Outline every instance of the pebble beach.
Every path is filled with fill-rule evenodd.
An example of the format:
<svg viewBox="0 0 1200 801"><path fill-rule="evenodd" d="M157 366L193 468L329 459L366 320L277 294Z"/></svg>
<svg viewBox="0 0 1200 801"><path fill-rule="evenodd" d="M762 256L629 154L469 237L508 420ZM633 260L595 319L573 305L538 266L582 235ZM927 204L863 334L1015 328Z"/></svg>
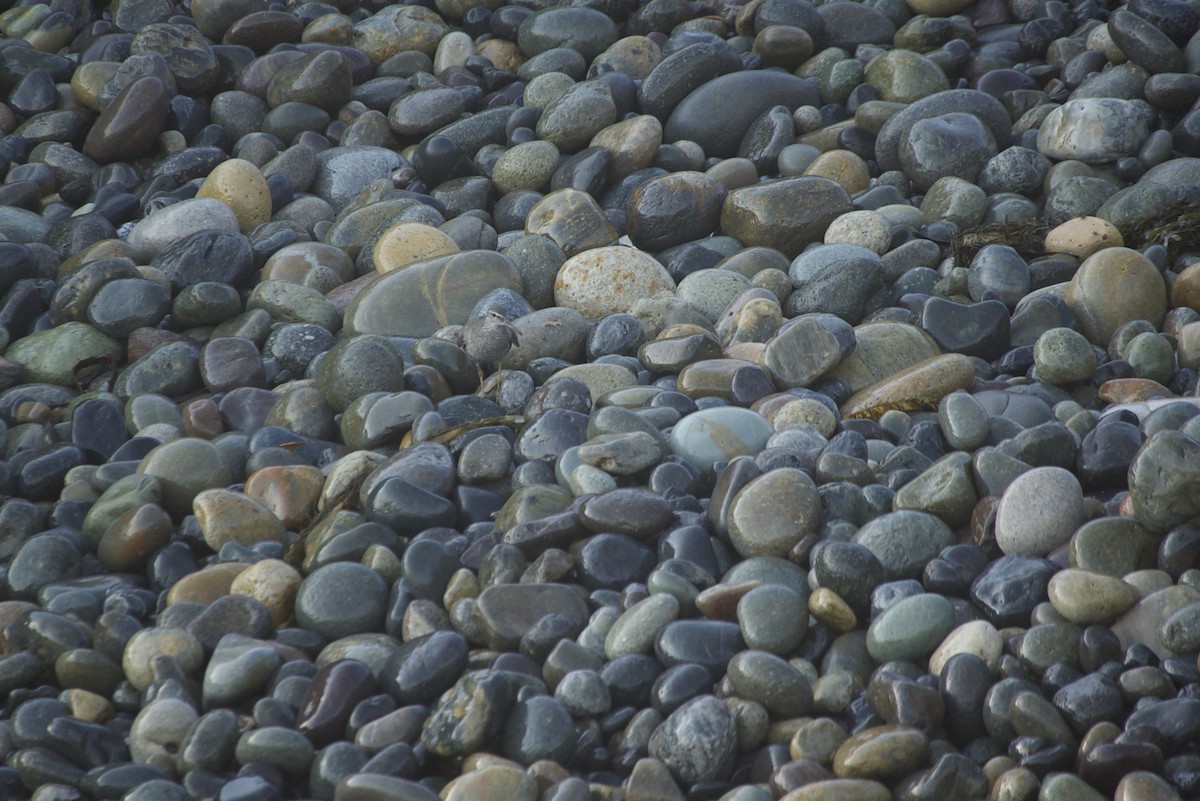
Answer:
<svg viewBox="0 0 1200 801"><path fill-rule="evenodd" d="M0 3L0 801L1185 801L1200 793L1200 8L1196 0L745 0L421 0L407 5L378 0L27 0Z"/></svg>

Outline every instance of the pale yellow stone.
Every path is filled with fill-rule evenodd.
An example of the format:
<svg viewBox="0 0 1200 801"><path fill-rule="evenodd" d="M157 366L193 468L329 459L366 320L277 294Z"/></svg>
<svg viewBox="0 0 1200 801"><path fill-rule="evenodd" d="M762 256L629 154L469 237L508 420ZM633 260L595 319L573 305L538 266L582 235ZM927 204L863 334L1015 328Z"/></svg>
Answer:
<svg viewBox="0 0 1200 801"><path fill-rule="evenodd" d="M857 618L854 612L844 600L833 591L824 587L816 589L810 596L808 606L809 612L819 621L839 633L851 631L857 626Z"/></svg>
<svg viewBox="0 0 1200 801"><path fill-rule="evenodd" d="M374 263L378 272L384 274L400 269L416 262L451 254L459 251L457 244L446 234L438 229L424 223L405 222L392 226L377 240L373 253Z"/></svg>
<svg viewBox="0 0 1200 801"><path fill-rule="evenodd" d="M1096 252L1107 247L1122 247L1124 243L1121 233L1112 223L1099 217L1085 216L1066 221L1049 232L1045 239L1045 251L1053 253L1065 253L1084 259Z"/></svg>
<svg viewBox="0 0 1200 801"><path fill-rule="evenodd" d="M241 233L248 234L258 226L269 221L272 209L270 191L265 178L256 166L249 161L234 158L221 163L210 172L197 193L196 198L211 198L223 202L235 213Z"/></svg>
<svg viewBox="0 0 1200 801"><path fill-rule="evenodd" d="M251 565L234 578L230 586L230 593L253 598L261 603L268 609L276 626L281 627L291 620L293 613L295 596L302 579L300 573L286 562L276 559L265 559Z"/></svg>
<svg viewBox="0 0 1200 801"><path fill-rule="evenodd" d="M980 657L992 671L997 671L1003 647L1003 641L997 629L988 621L978 620L962 624L953 630L934 651L929 660L929 673L939 677L946 663L950 658L959 654L968 653Z"/></svg>
<svg viewBox="0 0 1200 801"><path fill-rule="evenodd" d="M842 186L850 195L868 188L870 177L868 168L864 160L856 154L846 150L830 150L818 156L805 170L803 175L830 179Z"/></svg>

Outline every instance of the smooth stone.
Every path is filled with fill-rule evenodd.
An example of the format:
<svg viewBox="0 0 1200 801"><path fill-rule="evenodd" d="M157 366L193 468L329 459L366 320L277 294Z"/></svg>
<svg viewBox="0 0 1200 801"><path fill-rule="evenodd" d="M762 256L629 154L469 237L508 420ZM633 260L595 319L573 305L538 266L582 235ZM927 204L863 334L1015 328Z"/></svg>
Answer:
<svg viewBox="0 0 1200 801"><path fill-rule="evenodd" d="M229 206L214 198L191 198L171 205L154 212L136 223L125 240L138 258L148 261L157 256L171 245L199 232L221 232L235 234L240 230L237 216Z"/></svg>
<svg viewBox="0 0 1200 801"><path fill-rule="evenodd" d="M231 208L238 220L241 232L246 235L270 219L272 211L271 195L266 180L256 166L242 159L230 159L217 166L208 176L196 194L196 198L211 198L221 201Z"/></svg>
<svg viewBox="0 0 1200 801"><path fill-rule="evenodd" d="M1146 320L1156 327L1160 325L1167 309L1166 291L1161 275L1151 262L1138 252L1122 247L1114 247L1102 250L1087 258L1075 273L1067 289L1065 300L1077 319L1082 333L1094 344L1106 348L1114 332L1123 325L1134 320Z"/></svg>
<svg viewBox="0 0 1200 801"><path fill-rule="evenodd" d="M197 494L193 500L193 512L202 531L205 541L215 552L228 543L235 543L250 546L263 542L286 542L284 525L264 506L246 495L220 488L205 490Z"/></svg>
<svg viewBox="0 0 1200 801"><path fill-rule="evenodd" d="M1085 625L1105 623L1115 619L1130 609L1139 599L1136 589L1118 578L1076 569L1069 569L1060 572L1053 577L1048 586L1048 597L1055 610L1070 622Z"/></svg>
<svg viewBox="0 0 1200 801"><path fill-rule="evenodd" d="M953 534L950 528L937 517L923 512L911 511L898 511L885 514L870 521L858 530L853 539L873 554L879 561L889 578L896 580L920 576L927 562L953 543Z"/></svg>
<svg viewBox="0 0 1200 801"><path fill-rule="evenodd" d="M103 164L149 155L156 145L163 126L168 117L171 92L158 77L147 75L129 83L110 101L92 126L83 145L83 153L98 163Z"/></svg>
<svg viewBox="0 0 1200 801"><path fill-rule="evenodd" d="M74 386L74 367L83 360L94 359L115 363L121 360L124 348L118 341L102 333L93 326L85 323L72 321L46 330L34 332L12 343L4 352L4 358L24 367L24 377L27 382Z"/></svg>
<svg viewBox="0 0 1200 801"><path fill-rule="evenodd" d="M953 607L942 596L930 593L924 593L904 599L889 607L872 622L867 633L867 650L875 660L882 663L897 660L919 662L927 658L952 630L954 625Z"/></svg>
<svg viewBox="0 0 1200 801"><path fill-rule="evenodd" d="M1038 149L1043 155L1056 160L1074 160L1090 163L1112 162L1121 157L1135 154L1149 136L1146 115L1133 101L1110 98L1075 98L1050 112L1040 126L1037 138Z"/></svg>
<svg viewBox="0 0 1200 801"><path fill-rule="evenodd" d="M474 610L475 617L490 646L501 650L515 648L526 631L548 614L562 614L581 628L588 616L586 606L581 596L573 590L562 585L522 585L510 584L489 586L478 598Z"/></svg>
<svg viewBox="0 0 1200 801"><path fill-rule="evenodd" d="M379 574L364 565L345 562L327 565L319 568L304 578L297 591L295 606L296 622L332 640L352 635L381 630L387 597L387 585Z"/></svg>
<svg viewBox="0 0 1200 801"><path fill-rule="evenodd" d="M890 781L907 774L916 768L925 758L928 747L927 737L916 729L900 726L883 726L870 728L855 734L841 744L834 755L833 768L835 775L842 779L863 779L881 781Z"/></svg>
<svg viewBox="0 0 1200 801"><path fill-rule="evenodd" d="M1200 457L1200 442L1179 431L1164 430L1157 432L1144 443L1135 456L1128 473L1128 485L1135 518L1148 530L1154 533L1161 533L1194 517L1199 513L1195 465Z"/></svg>
<svg viewBox="0 0 1200 801"><path fill-rule="evenodd" d="M908 410L936 409L942 398L955 390L968 388L974 377L974 367L969 357L959 354L944 354L919 362L859 391L841 406L842 418L865 417L874 418L891 409Z"/></svg>
<svg viewBox="0 0 1200 801"><path fill-rule="evenodd" d="M1082 489L1073 473L1058 467L1038 467L1015 478L1005 491L997 510L996 527L996 542L1004 553L1027 556L1044 556L1067 542L1084 521Z"/></svg>
<svg viewBox="0 0 1200 801"><path fill-rule="evenodd" d="M444 326L465 323L474 306L483 296L497 289L510 289L519 293L523 288L520 274L510 260L496 252L468 251L417 262L377 278L355 297L345 314L344 326L350 335L371 334L418 337L429 336Z"/></svg>
<svg viewBox="0 0 1200 801"><path fill-rule="evenodd" d="M759 556L785 557L798 542L816 529L820 515L820 502L816 486L806 473L795 469L781 468L769 472L751 481L737 493L729 510L726 524L731 542L735 550L744 557Z"/></svg>
<svg viewBox="0 0 1200 801"><path fill-rule="evenodd" d="M637 250L623 247L598 247L571 257L560 268L554 284L555 304L577 311L590 321L596 321L607 315L622 312L631 308L636 300L663 292L674 292L675 283L662 265L647 254Z"/></svg>
<svg viewBox="0 0 1200 801"><path fill-rule="evenodd" d="M669 439L671 451L705 473L711 474L717 461L728 461L740 455L755 455L762 449L773 432L769 423L756 413L737 407L720 407L698 411L689 415L673 427Z"/></svg>
<svg viewBox="0 0 1200 801"><path fill-rule="evenodd" d="M203 491L227 487L232 481L232 474L223 454L217 447L208 441L196 438L182 438L155 447L139 463L136 473L157 479L161 491L162 505L169 513L182 515L192 511L195 498Z"/></svg>
<svg viewBox="0 0 1200 801"><path fill-rule="evenodd" d="M694 89L675 106L664 126L664 140L671 142L682 140L696 142L708 156L726 158L734 156L745 133L754 120L774 106L782 105L791 112L802 106L819 104L815 87L809 82L784 72L762 71L756 74L751 72L736 72L711 79ZM718 105L723 109L719 119L711 110Z"/></svg>
<svg viewBox="0 0 1200 801"><path fill-rule="evenodd" d="M722 233L735 238L747 246L764 246L776 249L793 259L809 244L821 241L829 225L840 215L852 210L849 197L841 186L827 178L799 177L767 182L733 190L727 195L722 207L720 226Z"/></svg>

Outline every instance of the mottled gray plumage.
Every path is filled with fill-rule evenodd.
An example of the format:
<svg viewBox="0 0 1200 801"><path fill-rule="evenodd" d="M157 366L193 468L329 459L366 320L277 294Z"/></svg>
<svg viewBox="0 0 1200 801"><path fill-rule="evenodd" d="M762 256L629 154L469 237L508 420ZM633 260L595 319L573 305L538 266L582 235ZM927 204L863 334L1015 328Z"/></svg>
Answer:
<svg viewBox="0 0 1200 801"><path fill-rule="evenodd" d="M465 352L470 360L480 366L497 366L513 346L519 344L517 332L507 319L502 308L493 306L484 315L470 320L462 326L459 335L459 345Z"/></svg>

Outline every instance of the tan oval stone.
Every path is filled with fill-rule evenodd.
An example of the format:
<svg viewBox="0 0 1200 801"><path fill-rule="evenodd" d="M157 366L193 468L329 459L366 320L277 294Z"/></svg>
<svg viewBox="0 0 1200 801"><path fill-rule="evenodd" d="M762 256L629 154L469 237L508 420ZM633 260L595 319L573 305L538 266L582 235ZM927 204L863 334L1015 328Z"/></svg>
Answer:
<svg viewBox="0 0 1200 801"><path fill-rule="evenodd" d="M574 309L593 322L609 314L628 311L637 300L663 292L674 292L674 282L663 266L648 254L632 248L620 247L598 247L571 257L560 267L555 281L554 292L556 304Z"/></svg>
<svg viewBox="0 0 1200 801"><path fill-rule="evenodd" d="M315 510L326 478L318 468L308 465L281 465L263 468L255 472L246 482L244 491L246 496L256 501L269 511L289 530L297 530L307 524Z"/></svg>
<svg viewBox="0 0 1200 801"><path fill-rule="evenodd" d="M220 597L230 594L230 588L234 579L250 566L245 563L235 562L223 562L209 565L194 573L189 574L174 584L168 592L167 605L183 602L193 602L206 605Z"/></svg>
<svg viewBox="0 0 1200 801"><path fill-rule="evenodd" d="M193 503L193 512L201 528L205 541L215 552L228 542L234 542L248 546L267 541L284 542L286 533L283 525L266 507L244 494L226 489L211 489L198 493Z"/></svg>
<svg viewBox="0 0 1200 801"><path fill-rule="evenodd" d="M993 672L998 669L1003 646L1003 641L997 629L989 621L977 620L963 624L952 630L930 656L929 663L929 674L939 677L946 663L950 658L959 654L968 653L980 657Z"/></svg>
<svg viewBox="0 0 1200 801"><path fill-rule="evenodd" d="M1167 295L1163 278L1153 263L1139 252L1125 247L1112 247L1101 250L1084 260L1070 282L1064 299L1077 318L1081 332L1094 344L1105 348L1116 329L1130 321L1147 320L1158 329L1167 311Z"/></svg>
<svg viewBox="0 0 1200 801"><path fill-rule="evenodd" d="M870 728L852 736L843 743L835 754L833 764L834 774L841 778L871 779L885 781L902 777L918 767L926 756L928 740L925 734L914 728L890 725Z"/></svg>
<svg viewBox="0 0 1200 801"><path fill-rule="evenodd" d="M885 784L872 780L840 778L815 782L796 789L784 796L780 801L891 801L892 795Z"/></svg>
<svg viewBox="0 0 1200 801"><path fill-rule="evenodd" d="M550 378L571 378L579 381L587 387L594 401L615 390L637 385L637 377L622 365L599 363L600 364L586 363L564 368L554 373Z"/></svg>
<svg viewBox="0 0 1200 801"><path fill-rule="evenodd" d="M1121 233L1111 222L1099 217L1085 216L1066 221L1047 233L1045 240L1045 251L1053 253L1066 253L1084 259L1105 248L1112 247L1122 247L1124 243Z"/></svg>
<svg viewBox="0 0 1200 801"><path fill-rule="evenodd" d="M1137 771L1125 775L1119 783L1113 796L1113 801L1179 801L1180 797L1179 793L1161 777L1148 771Z"/></svg>
<svg viewBox="0 0 1200 801"><path fill-rule="evenodd" d="M863 159L850 151L838 149L825 152L819 155L804 171L805 176L826 178L840 184L850 195L868 189L870 178L868 167Z"/></svg>
<svg viewBox="0 0 1200 801"><path fill-rule="evenodd" d="M650 166L657 157L659 148L663 140L663 130L661 122L655 117L648 115L641 115L631 119L616 123L601 130L592 139L589 146L598 146L606 148L613 155L609 171L611 176L619 180L636 171Z"/></svg>
<svg viewBox="0 0 1200 801"><path fill-rule="evenodd" d="M373 253L374 263L378 273L385 274L420 261L459 252L459 248L453 239L438 229L426 224L410 222L393 225L378 238Z"/></svg>
<svg viewBox="0 0 1200 801"><path fill-rule="evenodd" d="M1138 592L1122 579L1078 569L1065 569L1051 577L1048 588L1049 599L1055 610L1070 622L1082 625L1088 625L1108 622L1128 611L1138 600Z"/></svg>
<svg viewBox="0 0 1200 801"><path fill-rule="evenodd" d="M490 39L478 44L475 49L476 54L488 58L497 69L515 72L525 61L524 55L516 44L502 39Z"/></svg>
<svg viewBox="0 0 1200 801"><path fill-rule="evenodd" d="M444 801L535 801L538 797L538 789L536 781L519 768L500 765L493 765L464 774L453 781L443 792Z"/></svg>
<svg viewBox="0 0 1200 801"><path fill-rule="evenodd" d="M242 234L249 234L258 226L270 220L272 208L269 188L265 179L255 165L243 159L234 158L221 163L210 172L197 193L197 198L211 198L223 202L235 213Z"/></svg>
<svg viewBox="0 0 1200 801"><path fill-rule="evenodd" d="M276 626L283 627L293 616L295 596L303 577L295 568L278 559L265 559L251 565L235 577L230 586L230 593L251 597L263 604L269 611Z"/></svg>
<svg viewBox="0 0 1200 801"><path fill-rule="evenodd" d="M1171 306L1176 307L1186 307L1200 312L1200 260L1184 268L1178 275L1171 288Z"/></svg>
<svg viewBox="0 0 1200 801"><path fill-rule="evenodd" d="M974 378L974 367L971 359L960 354L944 354L926 360L893 375L856 393L841 408L842 417L877 417L889 409L936 409L941 398L954 390L969 388Z"/></svg>
<svg viewBox="0 0 1200 801"><path fill-rule="evenodd" d="M808 608L810 613L819 621L837 632L842 633L851 631L857 626L857 617L850 607L838 594L826 587L821 587L813 591L809 598Z"/></svg>
<svg viewBox="0 0 1200 801"><path fill-rule="evenodd" d="M635 80L643 80L662 59L661 47L647 36L635 35L621 38L593 60L593 65L600 64L610 65L616 70Z"/></svg>

